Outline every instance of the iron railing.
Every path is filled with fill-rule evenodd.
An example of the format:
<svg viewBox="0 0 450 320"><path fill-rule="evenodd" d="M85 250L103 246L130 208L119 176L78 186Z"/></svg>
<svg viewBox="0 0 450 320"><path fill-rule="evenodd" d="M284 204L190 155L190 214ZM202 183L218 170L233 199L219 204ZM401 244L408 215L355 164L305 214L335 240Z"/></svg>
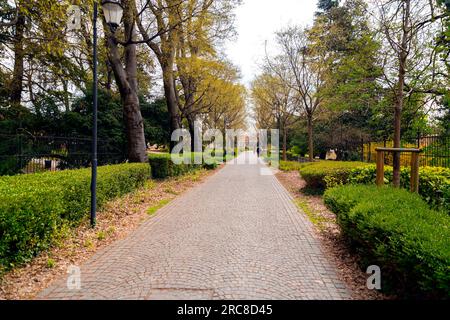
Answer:
<svg viewBox="0 0 450 320"><path fill-rule="evenodd" d="M415 139L410 139L402 142L402 148L415 148L423 150L420 154L419 161L420 166L425 167L423 166L445 167L450 168L450 136L434 135L428 135L426 136L419 136ZM393 142L385 140L386 141L370 142L363 142L361 147L362 151L362 160L365 162L376 162L376 148L393 148ZM409 166L411 159L411 153L401 153L400 156L401 166ZM393 155L391 154L385 156L385 165L392 165L393 159Z"/></svg>
<svg viewBox="0 0 450 320"><path fill-rule="evenodd" d="M90 137L59 137L53 136L35 135L28 133L8 134L0 133L0 175L11 175L23 173L31 173L89 167L91 163L91 159L92 155L91 150L92 141ZM98 155L100 165L123 163L126 159L126 153L122 146L118 145L116 141L105 139L99 139L98 146L99 150Z"/></svg>

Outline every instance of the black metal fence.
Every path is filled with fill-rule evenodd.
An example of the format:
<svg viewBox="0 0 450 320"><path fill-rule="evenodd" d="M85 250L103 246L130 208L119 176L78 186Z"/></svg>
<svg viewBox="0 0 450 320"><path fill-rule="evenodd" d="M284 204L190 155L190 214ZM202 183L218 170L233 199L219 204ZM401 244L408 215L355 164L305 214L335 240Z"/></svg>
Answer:
<svg viewBox="0 0 450 320"><path fill-rule="evenodd" d="M445 167L450 168L450 136L432 135L427 136L419 136L416 138L407 140L402 143L402 147L407 148L417 148L422 150L420 157L420 166L424 166ZM365 162L376 162L376 148L381 147L393 147L393 142L385 140L380 142L365 142L362 146L362 160ZM402 153L400 157L402 167L403 166L409 166L411 159L411 153ZM392 165L394 155L390 154L386 155L385 162L386 165Z"/></svg>
<svg viewBox="0 0 450 320"><path fill-rule="evenodd" d="M0 133L0 175L11 175L23 173L31 173L89 167L91 163L91 148L92 140L88 137L62 137L33 135L28 133L12 134L4 134ZM100 139L98 143L98 157L100 165L123 163L126 159L126 154L122 146L110 140Z"/></svg>

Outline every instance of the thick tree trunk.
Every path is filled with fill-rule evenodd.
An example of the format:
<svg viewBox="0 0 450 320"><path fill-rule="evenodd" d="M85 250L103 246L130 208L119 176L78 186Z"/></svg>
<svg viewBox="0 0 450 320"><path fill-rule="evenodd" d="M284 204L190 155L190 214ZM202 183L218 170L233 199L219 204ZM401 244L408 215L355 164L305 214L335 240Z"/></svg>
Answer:
<svg viewBox="0 0 450 320"><path fill-rule="evenodd" d="M108 38L109 58L120 93L123 105L124 122L125 122L127 137L128 159L131 162L140 162L144 163L148 161L146 149L143 120L141 113L138 94L137 67L136 44L127 44L125 47L125 68L123 67L117 44L113 36L109 34ZM132 7L133 3L124 1L124 18L125 34L130 34L134 38L134 24L133 11Z"/></svg>
<svg viewBox="0 0 450 320"><path fill-rule="evenodd" d="M137 26L147 44L155 54L160 64L162 71L164 92L169 114L169 121L171 134L177 129L181 128L181 122L177 100L173 69L174 67L177 39L177 33L176 28L169 30L178 23L179 13L179 3L167 6L166 8L160 1L157 5L151 4L152 11L155 16L159 33L162 32L158 37L160 39L160 43L153 42L140 20L137 10L134 8ZM177 143L170 141L170 149L172 150Z"/></svg>
<svg viewBox="0 0 450 320"><path fill-rule="evenodd" d="M140 162L144 163L148 161L145 138L143 119L141 113L138 92L139 91L137 77L137 61L136 44L128 44L125 48L125 69L127 78L128 86L122 97L124 106L124 114L127 132L128 158L130 162ZM130 34L133 40L135 37L135 33L133 11L134 2L130 2L125 6L127 9L127 14L124 18L125 34Z"/></svg>
<svg viewBox="0 0 450 320"><path fill-rule="evenodd" d="M128 153L128 158L130 162L142 162L144 163L148 161L147 155L143 121L141 113L138 92L139 91L137 77L137 60L136 45L132 44L126 46L125 51L125 68L129 85L129 89L124 96L124 113L127 131ZM130 21L126 21L125 26L125 30L126 34L131 34L134 39L134 21L130 17Z"/></svg>
<svg viewBox="0 0 450 320"><path fill-rule="evenodd" d="M133 162L138 162L144 163L148 161L146 150L146 146L143 123L143 119L141 114L139 102L137 94L133 93L126 95L124 102L124 118L126 127L127 135L128 161Z"/></svg>
<svg viewBox="0 0 450 320"><path fill-rule="evenodd" d="M23 89L24 63L24 55L25 55L23 42L24 38L25 26L25 17L22 13L18 13L17 21L15 26L14 45L14 65L13 74L10 85L10 100L12 105L19 105L21 102L21 97Z"/></svg>
<svg viewBox="0 0 450 320"><path fill-rule="evenodd" d="M311 162L314 161L314 155L313 136L313 123L312 116L308 114L307 121L308 140L308 149L309 159Z"/></svg>

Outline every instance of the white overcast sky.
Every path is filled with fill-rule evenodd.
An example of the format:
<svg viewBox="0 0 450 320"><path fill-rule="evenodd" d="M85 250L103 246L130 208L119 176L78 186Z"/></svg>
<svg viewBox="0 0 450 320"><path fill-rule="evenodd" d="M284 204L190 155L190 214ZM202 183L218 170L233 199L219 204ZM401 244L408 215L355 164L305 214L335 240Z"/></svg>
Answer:
<svg viewBox="0 0 450 320"><path fill-rule="evenodd" d="M236 29L238 33L236 41L228 42L225 47L225 52L232 62L240 68L242 75L242 83L248 85L258 72L258 64L265 58L265 42L267 39L269 52L273 51L276 47L274 41L274 33L288 25L300 25L304 26L312 24L317 0L243 0L243 4L236 9Z"/></svg>

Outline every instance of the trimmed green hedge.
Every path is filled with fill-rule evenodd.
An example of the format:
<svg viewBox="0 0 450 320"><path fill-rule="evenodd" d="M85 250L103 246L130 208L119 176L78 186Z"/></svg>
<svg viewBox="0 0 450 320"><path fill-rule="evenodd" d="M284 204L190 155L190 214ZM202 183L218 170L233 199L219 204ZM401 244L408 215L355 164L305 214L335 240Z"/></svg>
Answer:
<svg viewBox="0 0 450 320"><path fill-rule="evenodd" d="M421 167L419 170L419 193L425 201L438 210L443 209L450 214L450 168L434 167ZM344 184L375 184L376 178L376 166L374 165L356 168L351 170L344 180L339 177L332 175L325 179L327 182L327 187L332 187ZM402 187L409 190L410 186L410 168L402 168L401 173L401 183ZM387 184L392 183L393 177L393 168L389 166L385 166L385 183Z"/></svg>
<svg viewBox="0 0 450 320"><path fill-rule="evenodd" d="M6 269L27 261L39 252L49 247L58 237L58 235L65 227L78 224L88 212L90 207L90 187L91 173L90 169L82 169L14 176L0 177L0 269ZM109 200L130 192L143 185L150 176L150 169L148 164L123 164L119 165L98 167L97 199L99 208Z"/></svg>
<svg viewBox="0 0 450 320"><path fill-rule="evenodd" d="M171 154L167 153L162 153L158 154L154 153L149 155L149 159L150 165L152 169L152 177L156 179L164 179L169 177L173 177L180 176L187 173L200 168L204 168L208 170L212 170L217 168L220 161L223 160L223 153L216 153L215 158L217 159L212 159L209 163L203 162L203 154L199 153L191 153L191 164L184 164L186 163L176 164L172 162ZM203 163L202 165L194 164L195 155L201 157ZM183 160L182 156L179 157Z"/></svg>
<svg viewBox="0 0 450 320"><path fill-rule="evenodd" d="M323 161L314 163L301 167L299 170L308 187L314 189L323 190L341 185L352 184L375 184L376 178L376 165L359 162L341 162ZM450 169L438 167L421 167L419 174L419 195L434 208L438 210L443 209L450 214ZM410 168L402 168L401 173L401 183L402 187L409 190L410 186ZM393 177L393 168L389 166L385 166L385 183L388 184L392 183Z"/></svg>
<svg viewBox="0 0 450 320"><path fill-rule="evenodd" d="M152 176L155 179L164 179L170 177L180 176L189 172L202 166L191 164L174 164L171 159L171 155L167 153L162 154L149 154L149 160L151 168Z"/></svg>
<svg viewBox="0 0 450 320"><path fill-rule="evenodd" d="M323 190L327 188L327 182L326 178L329 176L337 177L335 178L342 180L347 180L347 177L352 169L368 166L368 163L358 162L352 162L330 161L321 161L319 162L315 162L305 166L299 170L301 175L306 182L308 188Z"/></svg>
<svg viewBox="0 0 450 320"><path fill-rule="evenodd" d="M170 176L170 163L171 163L169 154L152 154L149 156L149 160L151 169L152 178L159 179L163 179Z"/></svg>
<svg viewBox="0 0 450 320"><path fill-rule="evenodd" d="M349 185L332 188L326 191L324 195L324 201L329 208L337 214L337 219L344 233L349 237L364 259L365 267L369 265L379 265L383 272L382 277L385 289L392 290L401 290L405 293L417 296L432 297L450 297L450 217L443 212L433 211L420 197L405 190L388 187L378 188L376 186Z"/></svg>
<svg viewBox="0 0 450 320"><path fill-rule="evenodd" d="M279 169L282 171L297 171L301 169L315 163L310 162L300 163L302 162L292 161L285 161L281 160L279 165Z"/></svg>

